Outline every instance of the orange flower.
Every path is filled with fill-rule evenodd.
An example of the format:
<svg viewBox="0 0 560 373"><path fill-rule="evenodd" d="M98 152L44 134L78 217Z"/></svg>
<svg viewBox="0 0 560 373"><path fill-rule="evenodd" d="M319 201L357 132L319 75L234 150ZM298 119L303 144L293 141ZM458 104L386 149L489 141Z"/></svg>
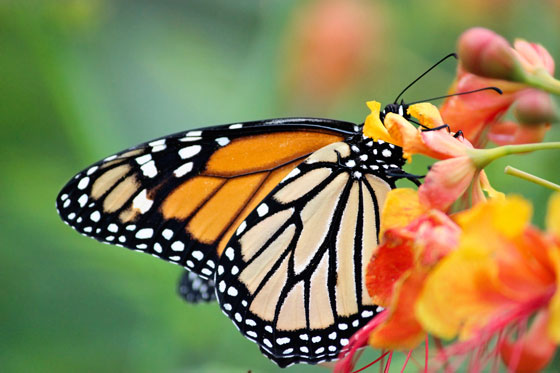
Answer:
<svg viewBox="0 0 560 373"><path fill-rule="evenodd" d="M558 286L560 279L560 248L558 244L559 222L549 223L549 233L541 232L527 224L532 210L530 204L519 197L509 197L502 200L495 199L458 214L454 219L462 229L458 248L440 261L427 277L422 290L415 305L415 314L423 328L435 336L449 339L459 336L459 341L445 349L445 356L454 356L464 354L486 345L492 338L506 330L518 330L517 342L499 339L497 348L501 349L503 358L511 370L532 364L545 366L551 358L555 349L550 346L560 343L560 294ZM551 199L548 222L560 216L560 194ZM535 314L539 315L526 334L523 328L529 317Z"/></svg>
<svg viewBox="0 0 560 373"><path fill-rule="evenodd" d="M535 90L531 86L541 87L542 80L549 81L554 71L554 61L545 48L540 45L516 39L513 49L505 39L491 31L483 28L473 28L463 33L458 42L458 47L460 63L458 67L457 77L450 93L463 92L493 86L501 88L504 94L498 95L491 91L447 98L441 109L442 116L454 131L462 130L469 140L478 145L484 144L486 140L483 136L488 131L488 139L504 144L522 143L542 139L548 128L548 123L557 119L556 109L547 93ZM514 104L519 107L514 113L521 124L514 127L510 124L506 136L504 136L503 127L493 128L507 110ZM523 104L523 100L529 100L531 104Z"/></svg>
<svg viewBox="0 0 560 373"><path fill-rule="evenodd" d="M458 244L459 228L444 214L437 210L431 210L422 205L416 192L410 189L396 189L389 193L382 215L384 224L382 228L383 238L376 255L369 263L366 275L366 286L372 298L373 302L387 308L384 320L369 335L369 344L377 348L400 349L413 349L425 338L425 332L411 311L421 290L425 279L431 267ZM408 206L403 216L401 206Z"/></svg>

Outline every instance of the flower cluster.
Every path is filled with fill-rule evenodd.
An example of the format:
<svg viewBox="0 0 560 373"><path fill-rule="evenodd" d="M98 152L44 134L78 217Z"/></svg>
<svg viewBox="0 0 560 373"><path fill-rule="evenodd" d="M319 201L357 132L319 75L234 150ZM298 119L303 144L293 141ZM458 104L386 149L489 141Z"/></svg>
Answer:
<svg viewBox="0 0 560 373"><path fill-rule="evenodd" d="M491 161L504 156L546 149L560 149L560 143L540 142L557 115L550 93L560 95L560 83L553 78L554 61L542 46L517 39L512 48L506 40L489 30L477 28L464 32L459 41L460 67L451 91L459 93L491 86L500 88L505 94L499 95L489 91L447 98L440 110L428 102L410 105L405 116L389 113L380 120L381 105L374 101L368 102L371 113L365 120L364 135L403 147L404 156L410 161L416 153L435 159L418 190L399 188L388 193L381 216L380 243L369 263L365 276L366 286L372 301L386 309L353 337L335 370L346 373L353 368L355 352L366 344L384 351L378 360L391 359L392 351L407 352L407 363L416 348L425 342L425 370L443 368L447 371L480 371L488 364L497 365L500 359L510 371L537 371L543 369L552 359L560 341L560 193L551 195L544 231L531 225L532 204L521 196L505 195L492 188L484 169ZM560 186L518 171L526 179L560 191ZM502 121L503 116L511 107L518 122ZM429 354L428 346L430 338L437 348ZM488 140L503 146L484 148Z"/></svg>
<svg viewBox="0 0 560 373"><path fill-rule="evenodd" d="M540 45L519 39L515 41L513 47L502 37L489 30L482 28L474 28L467 31L460 37L458 45L459 63L456 80L452 86L451 93L465 92L491 86L498 87L503 91L503 95L497 95L490 91L469 95L454 96L447 99L441 109L441 114L454 131L461 129L467 138L476 145L483 145L489 140L500 145L537 142L542 140L552 122L558 119L557 109L548 92L559 94L560 85L552 77L555 68L554 61L546 49ZM504 115L511 107L518 122L503 120Z"/></svg>

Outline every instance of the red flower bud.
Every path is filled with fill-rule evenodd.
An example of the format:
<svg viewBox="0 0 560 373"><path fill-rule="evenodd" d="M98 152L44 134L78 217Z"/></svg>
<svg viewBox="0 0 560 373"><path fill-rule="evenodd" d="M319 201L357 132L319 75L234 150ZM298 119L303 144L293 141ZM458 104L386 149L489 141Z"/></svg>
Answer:
<svg viewBox="0 0 560 373"><path fill-rule="evenodd" d="M478 27L469 29L462 34L458 43L458 50L459 58L463 67L468 71L477 75L492 78L507 80L518 80L520 72L519 64L507 40L490 30Z"/></svg>
<svg viewBox="0 0 560 373"><path fill-rule="evenodd" d="M519 96L515 103L514 109L514 113L519 122L525 124L537 124L554 122L558 120L558 108L548 93L535 89L530 89Z"/></svg>

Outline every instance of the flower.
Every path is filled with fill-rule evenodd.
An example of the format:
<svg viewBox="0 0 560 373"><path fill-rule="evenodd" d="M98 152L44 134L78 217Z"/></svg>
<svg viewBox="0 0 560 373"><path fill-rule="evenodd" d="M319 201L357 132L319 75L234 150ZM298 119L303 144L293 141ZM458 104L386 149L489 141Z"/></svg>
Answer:
<svg viewBox="0 0 560 373"><path fill-rule="evenodd" d="M441 108L441 114L454 131L462 130L465 136L476 145L483 145L487 139L502 144L517 144L542 140L549 127L548 123L557 120L557 110L548 94L539 89L558 90L558 82L551 77L554 72L554 61L545 48L537 44L518 39L512 48L504 38L487 29L481 28L472 28L463 33L459 39L458 48L460 62L457 71L457 76L450 93L460 93L492 86L500 88L504 93L500 95L490 91L450 97L444 103ZM500 119L512 106L519 123L509 122L506 126L500 124Z"/></svg>
<svg viewBox="0 0 560 373"><path fill-rule="evenodd" d="M366 274L366 286L373 302L387 308L387 317L370 333L369 344L377 348L396 349L414 349L425 337L425 331L410 311L414 306L430 268L456 246L460 232L458 226L446 215L440 211L428 208L421 203L417 192L410 189L397 189L389 192L382 214L383 222L382 233L382 241L375 256L369 263ZM402 215L402 206L409 206Z"/></svg>
<svg viewBox="0 0 560 373"><path fill-rule="evenodd" d="M549 232L542 232L529 225L531 206L526 200L515 196L502 199L494 199L463 212L454 217L462 231L457 249L442 259L427 276L422 290L415 305L415 316L424 329L435 336L448 339L458 337L459 341L445 348L445 357L454 356L467 353L487 345L491 339L506 331L518 330L517 340L511 343L512 332L496 344L506 364L513 370L532 363L544 367L552 357L556 346L560 341L560 294L558 286L560 279L560 250L557 219L560 215L560 195L556 195L551 201L548 216ZM531 315L537 315L527 333L523 327Z"/></svg>

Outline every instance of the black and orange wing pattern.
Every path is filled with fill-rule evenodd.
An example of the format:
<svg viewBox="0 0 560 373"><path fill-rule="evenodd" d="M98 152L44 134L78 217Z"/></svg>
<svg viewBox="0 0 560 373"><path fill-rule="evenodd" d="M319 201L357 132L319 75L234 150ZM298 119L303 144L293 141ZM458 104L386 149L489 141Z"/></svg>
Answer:
<svg viewBox="0 0 560 373"><path fill-rule="evenodd" d="M303 118L290 118L232 124L179 133L142 144L106 158L77 174L61 191L55 203L60 215L65 222L82 234L103 242L143 252L183 266L203 278L211 278L215 270L217 261L227 242L237 227L268 193L291 171L310 154L323 147L356 133L360 128L351 123L325 119Z"/></svg>
<svg viewBox="0 0 560 373"><path fill-rule="evenodd" d="M350 336L381 310L371 302L364 284L365 268L377 245L380 225L379 212L388 191L396 186L394 182L403 163L402 149L393 145L364 138L360 135L329 145L314 153L291 172L259 205L239 226L219 260L215 282L219 305L245 336L258 344L265 355L283 367L297 362L316 363L336 359L342 348L348 343Z"/></svg>

